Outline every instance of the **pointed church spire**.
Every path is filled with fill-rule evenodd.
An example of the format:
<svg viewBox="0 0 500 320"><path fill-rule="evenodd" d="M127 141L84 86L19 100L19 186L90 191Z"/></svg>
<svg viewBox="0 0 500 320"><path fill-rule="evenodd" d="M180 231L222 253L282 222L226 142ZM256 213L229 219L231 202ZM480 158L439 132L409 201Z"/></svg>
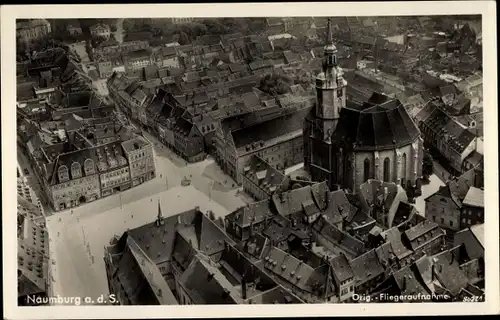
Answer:
<svg viewBox="0 0 500 320"><path fill-rule="evenodd" d="M333 45L333 38L332 29L331 18L328 18L327 28L328 26L327 35L327 45Z"/></svg>
<svg viewBox="0 0 500 320"><path fill-rule="evenodd" d="M337 65L336 53L337 51L335 46L333 42L333 36L331 18L328 18L328 26L326 43L324 49L325 61L324 59L323 68L325 73L329 70Z"/></svg>
<svg viewBox="0 0 500 320"><path fill-rule="evenodd" d="M157 220L157 224L158 226L163 225L163 218L161 208L160 201L158 198L158 209Z"/></svg>

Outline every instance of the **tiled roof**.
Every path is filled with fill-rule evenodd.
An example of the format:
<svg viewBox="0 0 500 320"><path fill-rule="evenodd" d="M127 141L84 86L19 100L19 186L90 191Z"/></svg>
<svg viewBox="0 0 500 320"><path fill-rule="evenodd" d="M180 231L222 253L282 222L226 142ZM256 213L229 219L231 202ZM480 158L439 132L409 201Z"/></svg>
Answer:
<svg viewBox="0 0 500 320"><path fill-rule="evenodd" d="M464 246L468 257L471 259L481 258L484 257L484 225L480 224L462 230L454 234L453 247Z"/></svg>
<svg viewBox="0 0 500 320"><path fill-rule="evenodd" d="M379 104L367 104L364 110L356 110L348 108L342 108L338 127L333 134L332 139L340 142L355 149L370 150L380 150L397 148L412 143L420 134L419 129L411 119L403 105L396 100L389 100Z"/></svg>
<svg viewBox="0 0 500 320"><path fill-rule="evenodd" d="M434 272L441 285L448 290L449 290L452 295L457 295L461 290L461 289L466 287L468 280L465 275L463 271L460 269L458 261L454 255L451 251L445 251L433 257L434 267Z"/></svg>
<svg viewBox="0 0 500 320"><path fill-rule="evenodd" d="M325 210L329 204L328 200L329 190L328 186L326 182L319 182L321 183L313 184L311 187L311 193L312 193L315 205L321 210Z"/></svg>
<svg viewBox="0 0 500 320"><path fill-rule="evenodd" d="M401 294L411 295L424 294L426 295L431 293L426 289L426 286L420 282L420 278L409 265L405 267L400 269L393 273L394 278L397 284L401 291Z"/></svg>
<svg viewBox="0 0 500 320"><path fill-rule="evenodd" d="M332 271L340 282L350 279L354 277L354 274L352 269L345 255L341 254L342 255L337 256L330 260L331 268L332 266Z"/></svg>
<svg viewBox="0 0 500 320"><path fill-rule="evenodd" d="M443 86L440 87L440 91L442 96L444 96L450 94L457 94L458 92L455 86L450 84L449 85Z"/></svg>
<svg viewBox="0 0 500 320"><path fill-rule="evenodd" d="M254 143L259 143L263 144L272 139L289 134L301 129L303 124L303 120L309 111L311 109L305 109L291 114L287 114L283 116L234 131L231 133L233 138L234 143L237 149L241 147L248 146Z"/></svg>
<svg viewBox="0 0 500 320"><path fill-rule="evenodd" d="M358 282L363 283L372 279L384 273L384 269L380 263L375 251L375 249L373 249L350 261L350 264L354 274Z"/></svg>
<svg viewBox="0 0 500 320"><path fill-rule="evenodd" d="M309 200L313 200L313 196L311 192L311 186L307 186L301 188L278 194L272 195L272 201L278 213L282 216L287 216L296 214L302 212L303 209L302 204Z"/></svg>
<svg viewBox="0 0 500 320"><path fill-rule="evenodd" d="M235 223L242 228L246 227L250 225L252 221L255 223L259 223L263 221L268 217L272 217L273 215L270 208L270 200L264 200L262 201L252 203L229 214L226 218Z"/></svg>
<svg viewBox="0 0 500 320"><path fill-rule="evenodd" d="M414 205L407 202L402 202L399 203L399 204L395 214L392 220L390 227L398 226L406 222L411 219L414 215L418 214L415 206Z"/></svg>
<svg viewBox="0 0 500 320"><path fill-rule="evenodd" d="M405 192L399 187L394 183L379 181L381 180L371 180L371 179L364 183L360 187L361 195L368 204L369 206L373 204L373 205L377 206L380 202L386 209L390 209L393 205L398 203L397 199L398 193ZM387 198L384 198L385 194L385 188L387 188Z"/></svg>
<svg viewBox="0 0 500 320"><path fill-rule="evenodd" d="M176 120L174 127L174 132L178 132L184 135L188 135L191 131L193 126L193 123L190 121L182 117L181 117L177 119Z"/></svg>
<svg viewBox="0 0 500 320"><path fill-rule="evenodd" d="M323 213L326 220L333 224L340 222L345 218L354 216L357 210L357 208L350 204L346 195L343 190L333 191L328 193L328 205L326 209Z"/></svg>
<svg viewBox="0 0 500 320"><path fill-rule="evenodd" d="M484 279L484 262L478 259L474 259L474 260L469 261L461 265L460 264L460 268L464 273L469 282L469 284L476 284L480 281Z"/></svg>
<svg viewBox="0 0 500 320"><path fill-rule="evenodd" d="M252 303L257 304L293 304L304 303L302 300L281 286L278 286L274 289L268 290L262 294L252 298Z"/></svg>
<svg viewBox="0 0 500 320"><path fill-rule="evenodd" d="M409 229L405 231L406 236L410 242L411 241L412 241L435 229L439 229L439 226L435 223L428 220L424 220L424 221Z"/></svg>
<svg viewBox="0 0 500 320"><path fill-rule="evenodd" d="M347 250L350 255L357 256L361 254L365 251L364 243L358 240L352 236L345 232L339 229L324 218L324 217L320 217L315 223L313 227L316 231L333 244L339 246L342 250Z"/></svg>
<svg viewBox="0 0 500 320"><path fill-rule="evenodd" d="M394 227L384 232L385 240L390 243L391 249L389 252L394 254L398 259L402 259L411 253L411 252L412 251L405 247L401 239L401 234L397 227Z"/></svg>
<svg viewBox="0 0 500 320"><path fill-rule="evenodd" d="M255 175L259 184L260 188L264 189L270 194L274 193L283 183L286 177L285 175L270 165L258 156L253 155L245 165L244 170L244 175L247 176L251 175Z"/></svg>
<svg viewBox="0 0 500 320"><path fill-rule="evenodd" d="M266 243L267 245L268 241L266 237L259 233L256 233L249 237L245 244L245 251L252 256L258 259L261 259L263 253L266 248Z"/></svg>
<svg viewBox="0 0 500 320"><path fill-rule="evenodd" d="M149 116L154 118L154 117L159 115L162 111L165 104L163 103L163 99L166 93L163 89L160 89L155 97L152 101L146 108L146 113Z"/></svg>
<svg viewBox="0 0 500 320"><path fill-rule="evenodd" d="M127 244L129 247L131 252L138 264L139 269L141 273L145 278L147 282L157 299L159 305L177 305L178 303L167 283L157 266L144 252L132 238L127 238Z"/></svg>
<svg viewBox="0 0 500 320"><path fill-rule="evenodd" d="M231 293L229 288L233 287L226 278L222 275L220 271L205 261L200 257L196 257L185 272L181 276L179 280L180 285L187 293L194 304L236 304L234 293Z"/></svg>
<svg viewBox="0 0 500 320"><path fill-rule="evenodd" d="M196 210L191 210L186 212L163 219L165 225L159 226L153 222L128 231L128 235L133 238L146 253L149 256L153 258L156 263L160 263L166 261L170 261L174 246L174 241L176 233L177 223L184 223L191 224L196 214Z"/></svg>
<svg viewBox="0 0 500 320"><path fill-rule="evenodd" d="M484 208L484 191L481 189L473 187L470 187L462 203L465 205Z"/></svg>
<svg viewBox="0 0 500 320"><path fill-rule="evenodd" d="M452 198L457 205L461 208L463 200L466 196L470 187L471 187L473 182L462 178L457 179L448 181L447 186L440 187L437 194L445 197Z"/></svg>
<svg viewBox="0 0 500 320"><path fill-rule="evenodd" d="M128 164L124 156L120 141L115 141L107 144L85 149L64 153L60 153L57 157L54 166L55 169L50 180L51 185L58 183L60 183L57 172L57 169L64 165L68 168L69 174L71 177L71 165L76 162L80 164L83 177L85 174L83 169L85 159L92 159L96 168L96 172L100 172L108 170L112 164L114 169ZM98 154L102 157L99 162ZM106 150L110 152L108 156ZM103 163L102 167L100 163Z"/></svg>
<svg viewBox="0 0 500 320"><path fill-rule="evenodd" d="M315 271L312 267L301 261L290 254L275 247L272 247L270 251L266 253L263 260L264 268L270 272L276 275L299 288L306 291L312 291L308 284Z"/></svg>
<svg viewBox="0 0 500 320"><path fill-rule="evenodd" d="M149 59L151 55L151 54L148 50L144 49L140 49L138 50L132 51L128 53L127 52L126 58L131 59Z"/></svg>
<svg viewBox="0 0 500 320"><path fill-rule="evenodd" d="M198 214L198 219L202 221L195 221L195 227L197 234L199 238L199 250L207 255L212 255L212 254L220 252L224 249L226 241L231 244L233 243L228 237L226 233L222 230L212 221L208 217L203 214Z"/></svg>
<svg viewBox="0 0 500 320"><path fill-rule="evenodd" d="M485 243L485 237L484 228L484 224L479 224L477 225L471 226L470 229L471 231L479 242L483 247L484 249Z"/></svg>

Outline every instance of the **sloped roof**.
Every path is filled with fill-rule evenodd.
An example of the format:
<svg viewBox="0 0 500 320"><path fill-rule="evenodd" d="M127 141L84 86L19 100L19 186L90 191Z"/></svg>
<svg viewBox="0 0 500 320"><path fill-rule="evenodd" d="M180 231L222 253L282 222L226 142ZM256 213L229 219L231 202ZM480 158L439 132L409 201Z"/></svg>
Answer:
<svg viewBox="0 0 500 320"><path fill-rule="evenodd" d="M299 213L303 210L302 204L309 200L313 200L313 196L311 192L311 187L309 186L304 187L279 194L274 194L272 197L272 201L278 213L283 216L287 216Z"/></svg>
<svg viewBox="0 0 500 320"><path fill-rule="evenodd" d="M270 251L266 254L263 260L264 268L269 271L297 287L303 290L311 292L312 288L309 286L309 282L315 271L312 267L296 258L292 255L282 250L275 247L272 247Z"/></svg>
<svg viewBox="0 0 500 320"><path fill-rule="evenodd" d="M329 241L338 246L342 249L348 251L348 253L357 256L361 254L365 251L364 243L358 240L352 236L345 232L339 229L323 217L320 217L315 223L313 227L316 231Z"/></svg>
<svg viewBox="0 0 500 320"><path fill-rule="evenodd" d="M402 294L413 295L422 294L426 295L430 293L429 291L423 283L421 283L420 278L417 274L415 274L414 270L411 266L407 266L400 269L393 273L394 278L397 284L400 289Z"/></svg>
<svg viewBox="0 0 500 320"><path fill-rule="evenodd" d="M350 264L354 274L358 282L363 283L368 281L380 275L385 271L378 259L374 248L364 254L350 261Z"/></svg>
<svg viewBox="0 0 500 320"><path fill-rule="evenodd" d="M409 241L412 242L418 238L429 232L433 231L434 229L438 229L439 233L443 233L442 232L437 224L428 220L424 220L424 221L409 229L404 232ZM413 245L412 243L412 247L414 247Z"/></svg>
<svg viewBox="0 0 500 320"><path fill-rule="evenodd" d="M478 188L472 187L470 187L462 203L465 205L484 208L484 191Z"/></svg>
<svg viewBox="0 0 500 320"><path fill-rule="evenodd" d="M281 186L285 180L286 176L278 170L273 167L259 157L254 154L245 165L244 172L243 174L246 176L251 175L256 175L259 185L262 189L266 189L270 194L274 193L277 187ZM274 187L274 190L271 189Z"/></svg>
<svg viewBox="0 0 500 320"><path fill-rule="evenodd" d="M189 266L187 270L180 277L179 282L184 290L186 290L188 295L195 304L236 304L235 295L229 289L233 287L225 277L221 274L219 270L209 264L200 257L196 257Z"/></svg>
<svg viewBox="0 0 500 320"><path fill-rule="evenodd" d="M378 180L373 180L371 179L359 186L360 187L361 194L365 200L369 205L373 204L376 205L380 199L385 208L388 209L392 207L397 199L398 192L405 192L399 187L394 183L386 182ZM384 199L385 188L387 188L387 197Z"/></svg>
<svg viewBox="0 0 500 320"><path fill-rule="evenodd" d="M350 279L354 277L354 273L345 255L341 254L333 258L330 262L332 268L332 272L336 275L337 279L341 282Z"/></svg>
<svg viewBox="0 0 500 320"><path fill-rule="evenodd" d="M289 114L267 121L263 122L231 132L234 143L237 149L244 146L249 145L253 142L261 142L265 143L270 140L296 131L302 128L303 120L309 111L310 108Z"/></svg>
<svg viewBox="0 0 500 320"><path fill-rule="evenodd" d="M435 265L434 272L441 285L448 290L449 290L452 295L457 295L461 290L467 286L468 280L466 276L459 266L458 260L451 251L445 251L433 257L434 265Z"/></svg>
<svg viewBox="0 0 500 320"><path fill-rule="evenodd" d="M158 300L158 304L163 305L177 305L178 303L176 299L163 276L157 266L141 249L138 245L130 236L127 240L127 244L132 254L137 262L139 269Z"/></svg>
<svg viewBox="0 0 500 320"><path fill-rule="evenodd" d="M385 238L386 241L390 243L391 248L390 252L394 254L398 259L401 259L405 257L412 252L410 250L404 246L403 242L401 240L401 234L397 227L394 227L384 232Z"/></svg>
<svg viewBox="0 0 500 320"><path fill-rule="evenodd" d="M419 129L411 119L403 105L397 100L388 100L381 103L365 103L363 110L358 110L347 108L342 109L338 126L331 138L351 148L361 150L381 150L398 148L412 143L420 134Z"/></svg>
<svg viewBox="0 0 500 320"><path fill-rule="evenodd" d="M265 220L267 216L268 217L275 215L271 212L270 205L270 200L265 200L261 201L252 203L229 214L226 218L234 222L239 226L243 228L250 225L252 221L255 223L259 223Z"/></svg>

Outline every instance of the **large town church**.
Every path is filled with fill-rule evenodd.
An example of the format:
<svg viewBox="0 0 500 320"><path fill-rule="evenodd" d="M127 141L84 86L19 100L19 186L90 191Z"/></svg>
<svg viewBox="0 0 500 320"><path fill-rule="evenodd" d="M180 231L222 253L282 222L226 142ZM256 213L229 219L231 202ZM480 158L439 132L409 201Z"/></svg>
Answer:
<svg viewBox="0 0 500 320"><path fill-rule="evenodd" d="M337 50L333 42L331 25L329 21L327 43L324 50L323 71L316 78L317 101L315 106L305 119L304 130L304 167L310 173L312 181L327 181L331 189L346 188L358 193L359 186L370 179L374 179L397 183L406 189L415 187L422 170L423 142L418 128L399 101L382 94L376 93L362 105L352 104L345 100L347 84L337 58Z"/></svg>

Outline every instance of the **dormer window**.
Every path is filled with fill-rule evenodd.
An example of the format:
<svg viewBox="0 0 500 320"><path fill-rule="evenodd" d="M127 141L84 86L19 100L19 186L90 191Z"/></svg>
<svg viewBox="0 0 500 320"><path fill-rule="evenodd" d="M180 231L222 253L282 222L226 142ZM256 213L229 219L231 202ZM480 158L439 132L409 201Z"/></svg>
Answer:
<svg viewBox="0 0 500 320"><path fill-rule="evenodd" d="M67 167L68 166L63 165L59 167L58 172L59 181L61 182L65 182L69 180L69 171Z"/></svg>
<svg viewBox="0 0 500 320"><path fill-rule="evenodd" d="M86 159L84 162L84 169L86 177L88 175L96 174L95 173L95 168L94 163L92 159Z"/></svg>
<svg viewBox="0 0 500 320"><path fill-rule="evenodd" d="M81 165L77 162L73 162L71 165L71 175L73 179L78 178L80 178L82 176Z"/></svg>

